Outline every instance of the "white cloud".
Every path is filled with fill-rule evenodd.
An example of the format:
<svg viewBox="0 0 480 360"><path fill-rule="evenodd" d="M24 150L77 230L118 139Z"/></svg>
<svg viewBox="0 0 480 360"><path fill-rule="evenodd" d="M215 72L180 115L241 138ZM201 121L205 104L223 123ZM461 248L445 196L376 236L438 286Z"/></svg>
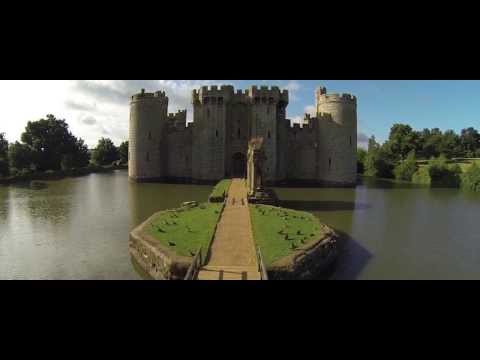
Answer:
<svg viewBox="0 0 480 360"><path fill-rule="evenodd" d="M289 96L290 100L294 101L297 100L297 94L300 89L301 89L301 85L295 80L290 80L283 88L289 91Z"/></svg>

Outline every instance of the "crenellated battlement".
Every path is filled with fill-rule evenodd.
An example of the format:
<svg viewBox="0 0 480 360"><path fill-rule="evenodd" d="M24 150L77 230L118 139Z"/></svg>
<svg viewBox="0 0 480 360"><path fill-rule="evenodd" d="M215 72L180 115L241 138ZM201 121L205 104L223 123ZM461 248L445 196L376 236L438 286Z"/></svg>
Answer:
<svg viewBox="0 0 480 360"><path fill-rule="evenodd" d="M257 86L252 86L246 90L246 94L251 98L253 103L275 103L282 102L288 105L289 97L288 90L282 90L277 86L273 86L269 88L268 86L260 86L260 88Z"/></svg>
<svg viewBox="0 0 480 360"><path fill-rule="evenodd" d="M168 97L167 97L165 92L163 91L158 91L153 93L147 92L143 88L140 93L136 94L131 97L131 101L155 100L165 102L169 103L168 102Z"/></svg>
<svg viewBox="0 0 480 360"><path fill-rule="evenodd" d="M356 104L357 100L358 99L354 96L350 94L346 93L333 93L329 94L327 93L327 89L325 87L321 87L316 89L316 98L317 104L319 103L332 102L338 102L351 103Z"/></svg>

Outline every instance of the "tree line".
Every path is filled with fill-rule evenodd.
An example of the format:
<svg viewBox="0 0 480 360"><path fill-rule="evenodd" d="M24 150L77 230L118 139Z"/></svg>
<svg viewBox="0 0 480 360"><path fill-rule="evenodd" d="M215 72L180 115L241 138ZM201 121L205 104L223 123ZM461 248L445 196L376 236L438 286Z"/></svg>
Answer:
<svg viewBox="0 0 480 360"><path fill-rule="evenodd" d="M459 135L452 130L443 132L437 128L418 131L413 130L408 124L394 124L391 129L388 138L383 144L379 144L373 135L369 140L367 150L357 149L358 172L365 175L382 178L395 178L399 180L411 181L433 185L459 187L465 183L467 187L480 190L480 167L474 163L464 173L453 159L480 158L480 134L474 127L463 129ZM419 160L424 160L425 167L419 167Z"/></svg>
<svg viewBox="0 0 480 360"><path fill-rule="evenodd" d="M122 163L128 163L128 141L123 142L119 147L115 146L111 139L101 138L95 148L90 151L82 138L77 138L71 133L65 120L59 119L50 114L44 119L29 122L21 136L21 141L9 144L4 133L0 133L0 177L12 176L34 172L39 172L78 169L87 167L93 164L101 166L110 165L118 161Z"/></svg>

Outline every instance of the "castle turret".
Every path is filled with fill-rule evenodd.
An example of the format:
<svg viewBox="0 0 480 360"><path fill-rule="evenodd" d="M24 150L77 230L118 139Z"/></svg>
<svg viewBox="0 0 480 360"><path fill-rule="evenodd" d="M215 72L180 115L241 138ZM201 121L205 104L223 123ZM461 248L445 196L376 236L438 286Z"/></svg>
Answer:
<svg viewBox="0 0 480 360"><path fill-rule="evenodd" d="M142 88L142 92L131 97L130 107L129 154L129 176L132 180L139 181L145 181L161 179L165 176L164 171L164 151L163 147L164 143L163 138L168 118L168 99L164 92L160 91L153 93L147 93Z"/></svg>
<svg viewBox="0 0 480 360"><path fill-rule="evenodd" d="M357 137L357 101L356 97L349 94L327 94L326 88L319 88L316 92L316 101L317 119L319 123L319 159L318 180L323 182L350 185L355 184L357 168L356 159Z"/></svg>

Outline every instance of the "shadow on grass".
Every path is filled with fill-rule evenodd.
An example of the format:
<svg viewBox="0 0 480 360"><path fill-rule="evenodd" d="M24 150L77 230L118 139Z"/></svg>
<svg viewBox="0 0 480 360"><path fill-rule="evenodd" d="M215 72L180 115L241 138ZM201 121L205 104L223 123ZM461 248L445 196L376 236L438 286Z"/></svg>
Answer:
<svg viewBox="0 0 480 360"><path fill-rule="evenodd" d="M340 235L339 246L340 249L338 257L327 272L325 272L318 280L356 280L362 271L367 265L370 260L373 256L373 254L352 238L347 234L338 230L335 231Z"/></svg>
<svg viewBox="0 0 480 360"><path fill-rule="evenodd" d="M278 202L281 207L288 208L305 211L345 211L362 210L366 210L371 208L370 204L356 202L340 201L318 201L296 200L286 200Z"/></svg>

